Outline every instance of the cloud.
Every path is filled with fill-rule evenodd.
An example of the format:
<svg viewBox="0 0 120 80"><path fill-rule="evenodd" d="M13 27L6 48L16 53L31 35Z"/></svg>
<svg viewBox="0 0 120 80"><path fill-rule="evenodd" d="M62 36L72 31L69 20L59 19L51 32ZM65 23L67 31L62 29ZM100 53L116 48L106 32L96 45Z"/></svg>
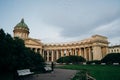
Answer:
<svg viewBox="0 0 120 80"><path fill-rule="evenodd" d="M88 32L93 30L93 29L102 25L108 24L109 23L119 18L120 18L120 6L116 5L117 4L112 4L112 2L108 3L107 2L103 3L104 2L97 3L99 2L93 3L87 3L83 1L84 5L78 1L78 4L77 2L71 3L69 2L64 5L60 4L57 7L57 4L54 8L54 5L49 6L49 8L47 8L42 12L46 14L42 14L43 21L47 23L48 24L55 25L53 26L61 27L62 29L61 33L59 34L62 36L68 38L72 37L76 37L81 36L88 33ZM59 6L62 5L62 7Z"/></svg>
<svg viewBox="0 0 120 80"><path fill-rule="evenodd" d="M119 35L118 33L120 32L120 28L119 30L120 24L120 18L116 20L114 20L114 21L104 25L99 26L92 31L92 33L94 33L106 35L111 38L113 38Z"/></svg>
<svg viewBox="0 0 120 80"><path fill-rule="evenodd" d="M11 26L13 28L17 23L15 22L19 22L21 18L25 18L25 21L28 25L30 29L30 36L34 38L38 38L43 40L46 42L55 42L80 40L90 36L94 34L99 34L107 36L112 42L116 39L119 39L119 35L118 35L120 31L119 29L120 23L120 4L119 6L120 0L95 0L42 0L44 1L39 0L35 1L31 0L19 0L21 1L15 0L17 1L1 1L0 6L1 13L0 18L2 19L0 22L1 22L1 26L5 28L9 33L13 33L12 32ZM18 3L22 3L22 5L20 4Z"/></svg>

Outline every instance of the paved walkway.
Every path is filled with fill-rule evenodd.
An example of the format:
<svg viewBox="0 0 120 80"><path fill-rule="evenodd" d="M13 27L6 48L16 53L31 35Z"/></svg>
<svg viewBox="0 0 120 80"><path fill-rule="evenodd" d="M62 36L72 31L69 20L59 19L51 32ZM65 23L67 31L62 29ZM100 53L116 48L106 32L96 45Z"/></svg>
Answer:
<svg viewBox="0 0 120 80"><path fill-rule="evenodd" d="M76 70L72 70L62 69L55 69L54 72L41 74L37 74L29 77L25 77L27 78L23 80L70 80L73 76L74 78L74 76L76 72Z"/></svg>

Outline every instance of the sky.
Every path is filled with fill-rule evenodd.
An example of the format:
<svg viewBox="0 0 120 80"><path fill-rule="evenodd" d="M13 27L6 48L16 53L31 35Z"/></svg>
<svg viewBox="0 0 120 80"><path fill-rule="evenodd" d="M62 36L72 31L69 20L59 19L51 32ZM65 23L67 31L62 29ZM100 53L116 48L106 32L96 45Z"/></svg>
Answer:
<svg viewBox="0 0 120 80"><path fill-rule="evenodd" d="M43 42L46 43L54 43L65 42L78 41L91 37L91 36L96 34L101 35L108 37L108 41L109 41L111 46L112 45L120 44L120 4L120 0L0 0L0 28L4 29L5 32L11 34L13 37L13 30L16 25L20 22L23 17L26 24L27 24L30 30L30 32L29 37L39 39Z"/></svg>

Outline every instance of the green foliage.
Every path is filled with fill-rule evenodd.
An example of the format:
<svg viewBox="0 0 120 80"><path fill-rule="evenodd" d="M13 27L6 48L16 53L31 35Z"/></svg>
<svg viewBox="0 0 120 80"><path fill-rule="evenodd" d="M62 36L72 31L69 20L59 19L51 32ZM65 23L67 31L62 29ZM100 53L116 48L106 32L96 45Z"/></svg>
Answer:
<svg viewBox="0 0 120 80"><path fill-rule="evenodd" d="M66 57L62 57L57 60L58 63L71 63L75 64L87 61L82 57L80 56L64 56Z"/></svg>
<svg viewBox="0 0 120 80"><path fill-rule="evenodd" d="M111 53L107 55L100 61L108 64L116 63L120 63L120 53Z"/></svg>
<svg viewBox="0 0 120 80"><path fill-rule="evenodd" d="M85 70L80 70L80 71L76 73L76 75L70 80L87 80L86 76L87 77L86 75L87 71Z"/></svg>
<svg viewBox="0 0 120 80"><path fill-rule="evenodd" d="M4 30L0 29L0 72L5 72L12 71L12 72L17 70L18 69L30 68L39 69L39 70L43 69L44 65L44 60L40 54L38 53L36 53L29 49L25 47L24 42L24 41L16 37L17 38L12 38L11 35L5 33Z"/></svg>

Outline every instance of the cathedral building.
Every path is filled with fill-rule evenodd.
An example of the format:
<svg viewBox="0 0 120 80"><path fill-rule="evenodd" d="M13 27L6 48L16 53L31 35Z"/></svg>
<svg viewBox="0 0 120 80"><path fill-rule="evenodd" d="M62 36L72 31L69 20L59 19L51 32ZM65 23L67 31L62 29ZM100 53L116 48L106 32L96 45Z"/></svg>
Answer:
<svg viewBox="0 0 120 80"><path fill-rule="evenodd" d="M52 44L54 43L48 44L42 43L41 40L30 38L29 37L29 29L27 25L24 21L24 19L22 19L20 23L19 23L15 26L13 31L14 35L14 37L18 37L24 40L25 44L25 46L36 52L40 53L42 55L46 62L52 62L52 61L54 62L61 57L73 55L80 56L84 57L87 61L95 60L99 60L104 57L107 53L108 49L108 45L109 43L107 37L100 35L94 35L86 39L79 41L70 42L64 43L60 43Z"/></svg>

